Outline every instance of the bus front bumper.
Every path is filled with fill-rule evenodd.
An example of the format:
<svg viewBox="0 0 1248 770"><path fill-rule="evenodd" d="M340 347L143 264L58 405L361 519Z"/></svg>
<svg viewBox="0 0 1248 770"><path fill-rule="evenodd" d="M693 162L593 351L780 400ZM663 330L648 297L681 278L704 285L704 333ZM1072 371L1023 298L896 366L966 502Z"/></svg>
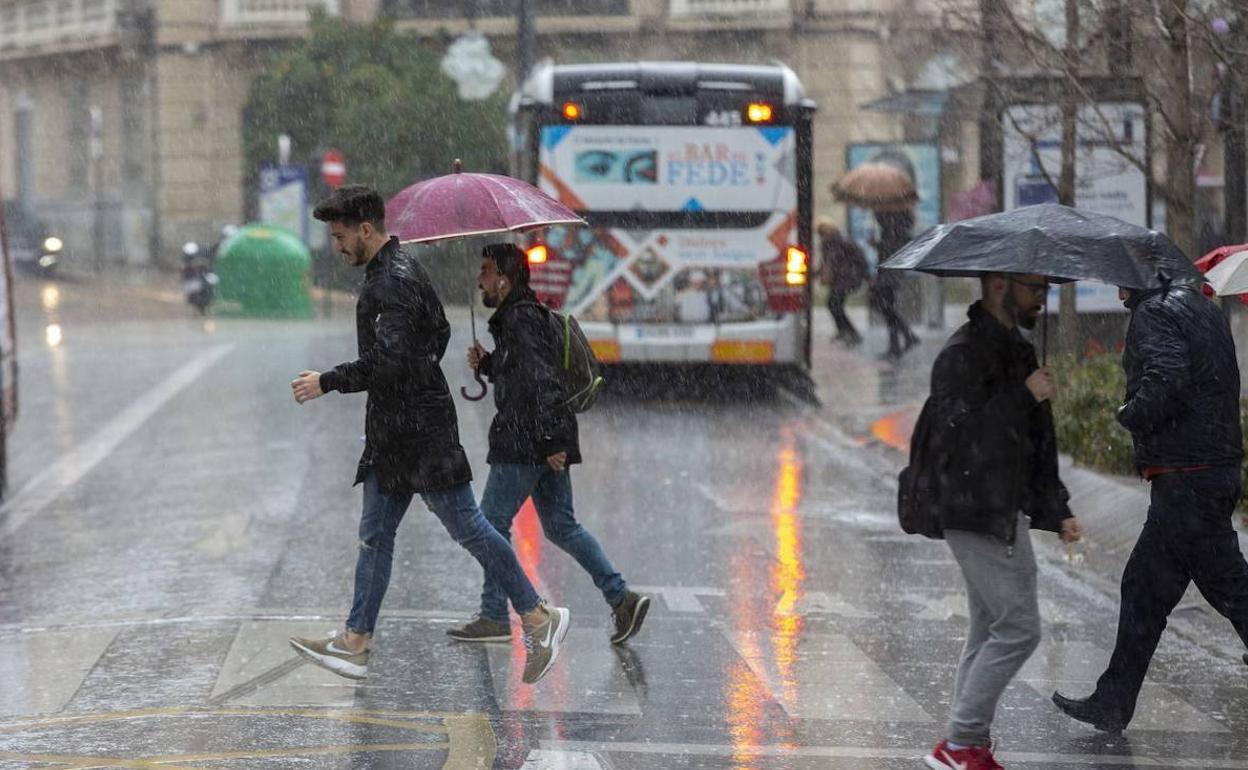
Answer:
<svg viewBox="0 0 1248 770"><path fill-rule="evenodd" d="M605 364L622 363L705 363L739 365L783 365L803 362L804 333L799 316L793 315L778 319L722 324L618 324L587 322L580 324L600 362Z"/></svg>

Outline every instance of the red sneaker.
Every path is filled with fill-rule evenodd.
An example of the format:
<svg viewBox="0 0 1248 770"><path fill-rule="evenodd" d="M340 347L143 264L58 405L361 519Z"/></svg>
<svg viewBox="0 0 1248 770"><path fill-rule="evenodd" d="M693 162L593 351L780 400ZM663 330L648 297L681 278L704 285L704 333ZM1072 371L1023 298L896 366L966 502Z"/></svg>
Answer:
<svg viewBox="0 0 1248 770"><path fill-rule="evenodd" d="M990 746L976 746L955 750L949 748L946 740L941 740L925 759L926 765L933 770L1004 770L1003 766L998 763L992 753Z"/></svg>

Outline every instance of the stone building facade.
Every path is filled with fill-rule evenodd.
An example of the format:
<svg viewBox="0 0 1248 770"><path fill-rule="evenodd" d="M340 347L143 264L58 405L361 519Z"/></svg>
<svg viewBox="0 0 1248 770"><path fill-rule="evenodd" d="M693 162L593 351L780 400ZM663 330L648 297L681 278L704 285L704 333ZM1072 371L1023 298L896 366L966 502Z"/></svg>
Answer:
<svg viewBox="0 0 1248 770"><path fill-rule="evenodd" d="M446 39L474 26L489 37L497 57L515 62L517 0L0 0L0 188L7 198L20 197L67 234L72 249L101 263L172 264L184 239L211 240L221 225L242 220L247 198L241 132L249 81L267 52L307 33L308 10L315 5L345 19L363 21L383 15L420 34ZM674 59L752 62L779 59L794 68L819 106L815 138L817 212L840 221L844 213L832 201L827 186L844 170L848 143L942 138L942 158L950 167L946 185L962 185L960 168L975 168L973 138L959 125L938 124L941 119L864 109L863 105L906 90L931 73L932 63L968 55L939 33L947 0L528 0L534 12L536 55L564 62L627 59Z"/></svg>

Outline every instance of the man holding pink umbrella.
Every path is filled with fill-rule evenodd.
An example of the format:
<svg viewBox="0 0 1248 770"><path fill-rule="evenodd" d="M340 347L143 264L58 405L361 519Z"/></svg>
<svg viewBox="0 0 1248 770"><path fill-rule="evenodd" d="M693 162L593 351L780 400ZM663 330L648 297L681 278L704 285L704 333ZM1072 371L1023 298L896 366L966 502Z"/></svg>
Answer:
<svg viewBox="0 0 1248 770"><path fill-rule="evenodd" d="M290 643L301 656L344 677L362 680L367 674L375 626L389 580L396 532L413 496L418 495L452 535L500 585L521 617L528 652L523 681L531 684L544 676L556 659L569 625L569 610L548 605L536 593L508 543L481 514L471 488L471 471L459 438L455 408L440 363L451 334L442 306L423 267L386 232L384 202L377 192L357 184L341 188L315 208L314 217L329 224L334 244L349 265L366 269L357 305L358 358L325 372L304 371L291 383L295 399L299 405L331 392L368 392L365 445L354 483L364 485L364 504L359 530L360 546L356 565L354 597L345 630L324 639L291 638Z"/></svg>

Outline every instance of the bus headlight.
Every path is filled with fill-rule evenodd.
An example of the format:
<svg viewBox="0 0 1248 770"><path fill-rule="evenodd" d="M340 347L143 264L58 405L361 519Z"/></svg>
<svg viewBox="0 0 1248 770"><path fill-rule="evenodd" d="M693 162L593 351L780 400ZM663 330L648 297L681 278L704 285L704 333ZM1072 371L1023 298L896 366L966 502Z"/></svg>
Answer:
<svg viewBox="0 0 1248 770"><path fill-rule="evenodd" d="M62 240L54 236L46 238L43 242L43 250L46 252L58 252L62 250L64 244Z"/></svg>
<svg viewBox="0 0 1248 770"><path fill-rule="evenodd" d="M807 282L808 268L808 256L804 250L796 246L789 246L786 250L785 256L786 274L786 283L790 285L802 285Z"/></svg>
<svg viewBox="0 0 1248 770"><path fill-rule="evenodd" d="M530 265L539 264L543 264L547 262L549 255L547 246L543 244L537 244L528 248L526 252L527 258Z"/></svg>

